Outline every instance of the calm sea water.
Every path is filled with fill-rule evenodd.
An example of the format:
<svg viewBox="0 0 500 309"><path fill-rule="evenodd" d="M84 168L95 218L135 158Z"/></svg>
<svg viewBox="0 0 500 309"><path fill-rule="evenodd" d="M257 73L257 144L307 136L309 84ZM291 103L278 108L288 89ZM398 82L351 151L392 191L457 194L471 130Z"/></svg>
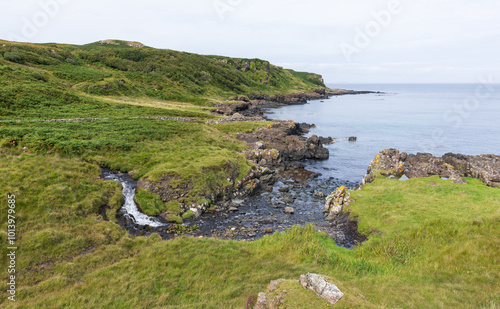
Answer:
<svg viewBox="0 0 500 309"><path fill-rule="evenodd" d="M270 110L269 118L283 120L292 119L299 122L313 123L318 127L311 130L309 135L330 136L337 140L334 144L326 146L330 151L330 160L307 162L308 168L322 174L322 177L331 177L353 182L361 181L370 162L380 150L387 148L395 148L409 153L426 152L439 156L451 152L471 155L500 153L500 84L392 84L338 85L327 85L332 88L380 91L384 94L375 94L340 96L321 101L311 101L307 104L286 107ZM357 136L357 142L347 142L348 136Z"/></svg>

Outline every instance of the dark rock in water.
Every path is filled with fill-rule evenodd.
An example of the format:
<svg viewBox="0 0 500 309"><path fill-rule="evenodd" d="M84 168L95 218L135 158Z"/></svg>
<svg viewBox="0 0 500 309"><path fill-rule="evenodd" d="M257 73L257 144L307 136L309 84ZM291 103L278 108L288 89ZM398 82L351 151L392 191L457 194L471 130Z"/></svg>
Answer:
<svg viewBox="0 0 500 309"><path fill-rule="evenodd" d="M357 141L357 137L350 137L349 136L348 141L352 142Z"/></svg>
<svg viewBox="0 0 500 309"><path fill-rule="evenodd" d="M296 199L291 196L285 196L282 200L282 202L286 204L290 204L294 203L295 200Z"/></svg>
<svg viewBox="0 0 500 309"><path fill-rule="evenodd" d="M289 192L290 190L290 188L288 187L282 187L278 189L280 193L281 192Z"/></svg>
<svg viewBox="0 0 500 309"><path fill-rule="evenodd" d="M319 192L315 192L314 195L314 197L319 199L327 197L326 196L326 194L320 191Z"/></svg>

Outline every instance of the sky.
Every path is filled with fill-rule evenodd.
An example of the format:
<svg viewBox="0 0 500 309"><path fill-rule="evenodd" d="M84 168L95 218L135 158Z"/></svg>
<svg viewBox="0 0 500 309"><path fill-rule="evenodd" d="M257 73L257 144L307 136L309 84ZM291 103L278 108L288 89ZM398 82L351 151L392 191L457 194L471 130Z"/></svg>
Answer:
<svg viewBox="0 0 500 309"><path fill-rule="evenodd" d="M138 41L152 47L170 49L202 54L214 54L234 57L259 58L287 68L321 74L327 84L344 83L473 83L485 78L494 82L500 82L500 1L496 0L248 0L185 0L181 1L163 0L33 0L11 1L2 0L0 18L0 38L15 41L43 43L49 42L83 44L106 39L117 39Z"/></svg>

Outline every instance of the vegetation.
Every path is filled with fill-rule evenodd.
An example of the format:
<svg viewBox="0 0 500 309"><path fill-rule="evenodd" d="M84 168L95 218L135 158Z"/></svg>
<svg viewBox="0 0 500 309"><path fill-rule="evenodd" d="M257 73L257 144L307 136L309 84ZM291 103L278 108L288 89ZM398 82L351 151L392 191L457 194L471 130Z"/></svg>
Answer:
<svg viewBox="0 0 500 309"><path fill-rule="evenodd" d="M265 61L256 59L251 60L252 71L238 65L245 60L222 57L205 56L168 50L160 50L148 47L129 46L125 41L108 41L104 43L99 42L81 46L58 44L48 44L40 45L0 41L0 101L4 102L0 111L0 117L13 116L44 118L52 114L57 117L76 111L67 108L77 107L84 110L86 116L101 116L102 96L114 98L133 98L143 100L157 100L181 102L210 107L210 101L227 99L234 96L264 93L271 94L292 92L301 90L307 91L320 87L325 87L319 75L308 73L300 73L274 66ZM153 113L153 110L140 110L128 107L130 113ZM120 107L106 105L107 115L112 115L115 109ZM30 113L26 115L26 109L30 109Z"/></svg>
<svg viewBox="0 0 500 309"><path fill-rule="evenodd" d="M345 295L335 307L343 308L497 308L500 304L498 285L500 278L500 190L487 187L477 179L467 179L468 184L460 185L435 177L400 181L381 177L350 195L356 200L347 209L358 219L360 230L368 235L368 241L351 251L336 246L333 240L310 225L267 236L253 243L181 236L164 242L155 233L149 237L132 237L115 222L115 214L124 201L119 183L101 180L99 165L133 174L133 178L156 183L168 178L174 190L190 189L184 197L176 201L164 201L150 192L141 189L136 198L141 208L152 215L165 211L176 224L192 216L192 212L183 212L183 205L207 203L217 191L242 179L252 168L241 153L247 147L231 137L237 132L254 130L267 123L205 124L206 120L214 119L206 105L210 100L259 91L265 93L294 91L316 86L314 75L293 72L268 65L264 61L198 55L128 46L126 42L77 46L53 44L39 45L3 42L0 55L0 213L7 214L8 194L16 195L16 302L9 301L5 289L0 293L0 307L5 308L241 308L258 292L265 291L270 280L285 278L287 287L296 290L295 282L302 273L315 272L330 276ZM102 118L92 121L52 122L39 121L54 118ZM192 117L191 122L142 118L146 116ZM0 224L0 243L7 241L7 222L5 214ZM0 260L0 268L6 271L9 261L4 248ZM310 308L311 302L290 302L296 308ZM8 272L1 271L0 282L7 282ZM179 234L190 231L184 226L178 225ZM299 289L307 301L310 295Z"/></svg>

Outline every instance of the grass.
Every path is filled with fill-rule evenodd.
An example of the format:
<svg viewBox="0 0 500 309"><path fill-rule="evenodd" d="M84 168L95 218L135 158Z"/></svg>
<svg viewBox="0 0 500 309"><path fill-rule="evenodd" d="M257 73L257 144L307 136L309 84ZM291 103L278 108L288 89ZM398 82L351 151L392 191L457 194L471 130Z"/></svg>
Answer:
<svg viewBox="0 0 500 309"><path fill-rule="evenodd" d="M123 202L120 184L101 180L99 166L132 173L135 179L158 185L168 180L173 195L187 194L176 200L165 199L142 189L136 197L142 209L150 214L167 213L176 223L193 215L185 207L214 201L226 188L235 186L253 167L242 154L247 145L232 138L238 132L251 132L268 123L248 123L204 124L217 117L211 115L209 102L249 93L287 93L321 86L317 75L286 70L260 60L197 55L149 48L135 49L120 40L114 45L96 43L82 46L54 44L22 44L3 41L0 51L0 138L0 213L7 214L7 194L16 194L16 264L17 302L8 302L6 290L0 291L0 307L5 308L242 308L250 296L265 290L270 280L285 278L291 290L301 274L315 272L329 276L345 295L335 307L343 308L497 308L500 304L498 285L500 275L500 191L471 178L465 186L435 177L413 179L403 182L381 177L350 195L356 200L349 206L352 216L358 218L360 230L368 235L368 241L351 251L337 246L326 234L316 232L313 226L298 227L251 242L227 241L181 237L163 242L159 236L132 237L118 226L115 214ZM61 122L34 121L55 118L105 118L97 121ZM193 122L136 118L141 116L189 117ZM7 241L7 219L0 222L0 243ZM0 260L0 269L6 270L8 261L4 246ZM309 308L310 302L292 304L297 308ZM0 282L7 282L7 271L1 271ZM102 209L106 209L108 222L100 216Z"/></svg>
<svg viewBox="0 0 500 309"><path fill-rule="evenodd" d="M0 171L4 177L0 181L1 211L5 213L7 193L15 193L18 228L18 294L16 303L8 302L4 296L0 299L5 308L56 307L91 308L154 307L179 308L242 308L248 297L266 289L270 280L281 278L297 280L302 273L315 272L329 276L345 295L335 307L390 308L451 308L495 308L499 303L497 283L499 279L499 221L500 191L468 178L468 185L457 185L437 177L416 179L403 182L382 178L351 194L357 200L351 206L352 214L359 216L362 230L371 234L368 241L353 251L337 247L325 234L316 232L312 226L295 227L284 233L271 235L255 242L242 242L180 237L170 241L163 241L156 235L133 238L112 222L104 221L98 213L101 205L108 205L115 209L121 205L119 184L100 180L97 166L76 159L59 156L29 155L1 155ZM1 242L6 240L6 227L2 221ZM7 259L3 254L0 266L5 270ZM436 188L426 185L431 180L437 183ZM308 308L303 304L297 304L295 308ZM4 271L0 278L6 280Z"/></svg>

